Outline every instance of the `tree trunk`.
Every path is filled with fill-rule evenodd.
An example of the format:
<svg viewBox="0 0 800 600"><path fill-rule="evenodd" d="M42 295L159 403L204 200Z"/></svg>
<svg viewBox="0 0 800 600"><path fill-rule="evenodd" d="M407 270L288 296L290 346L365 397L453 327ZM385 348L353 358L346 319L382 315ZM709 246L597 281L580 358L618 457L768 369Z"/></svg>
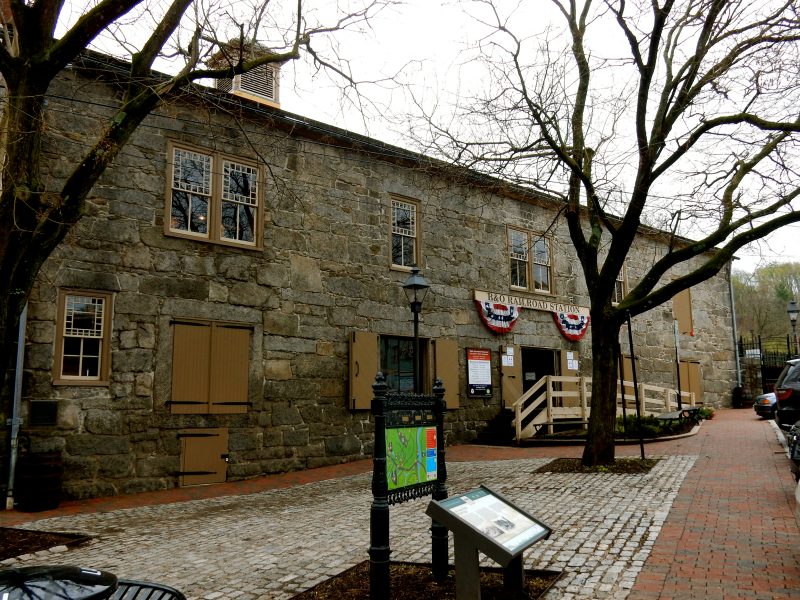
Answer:
<svg viewBox="0 0 800 600"><path fill-rule="evenodd" d="M616 404L618 371L617 364L617 351L620 326L614 322L602 318L596 319L592 314L592 388L591 407L586 444L583 452L582 463L586 466L606 465L614 462L615 455L614 432L616 421Z"/></svg>

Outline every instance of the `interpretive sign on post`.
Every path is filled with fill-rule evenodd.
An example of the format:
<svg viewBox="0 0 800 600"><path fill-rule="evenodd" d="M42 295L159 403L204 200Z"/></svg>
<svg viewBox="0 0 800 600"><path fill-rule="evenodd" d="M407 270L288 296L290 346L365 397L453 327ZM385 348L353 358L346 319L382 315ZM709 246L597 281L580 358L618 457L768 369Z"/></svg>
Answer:
<svg viewBox="0 0 800 600"><path fill-rule="evenodd" d="M372 486L373 498L370 514L370 599L382 600L390 598L389 505L429 495L435 500L445 500L447 496L443 422L445 409L444 388L439 378L435 381L433 395L388 392L385 377L378 372L373 388L372 412L375 428ZM431 557L433 576L438 582L446 579L448 567L448 529L434 519L431 525Z"/></svg>
<svg viewBox="0 0 800 600"><path fill-rule="evenodd" d="M434 405L435 399L407 398L393 398L387 397L384 404L385 412L386 470L390 504L433 494L434 483L437 479L437 432Z"/></svg>
<svg viewBox="0 0 800 600"><path fill-rule="evenodd" d="M504 569L505 588L520 590L523 586L524 576L522 556L523 551L535 543L548 537L552 531L549 527L488 487L483 485L476 489L441 501L433 500L429 503L426 513L452 531L454 535L456 578L456 596L458 600L479 600L480 593L479 551L500 564Z"/></svg>

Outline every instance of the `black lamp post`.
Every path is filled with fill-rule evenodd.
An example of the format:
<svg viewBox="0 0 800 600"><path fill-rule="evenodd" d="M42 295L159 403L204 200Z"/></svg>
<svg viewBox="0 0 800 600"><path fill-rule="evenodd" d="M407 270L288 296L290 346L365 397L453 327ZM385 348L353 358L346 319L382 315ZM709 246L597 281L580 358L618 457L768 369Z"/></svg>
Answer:
<svg viewBox="0 0 800 600"><path fill-rule="evenodd" d="M420 274L420 270L416 265L411 268L411 274L403 285L404 291L409 302L411 311L414 319L414 393L421 393L420 378L421 380L421 358L419 350L419 315L421 311L423 301L430 286L426 280Z"/></svg>
<svg viewBox="0 0 800 600"><path fill-rule="evenodd" d="M793 346L794 354L797 355L798 351L797 343L796 328L799 310L798 306L796 301L793 300L788 302L787 311L791 323L793 334Z"/></svg>

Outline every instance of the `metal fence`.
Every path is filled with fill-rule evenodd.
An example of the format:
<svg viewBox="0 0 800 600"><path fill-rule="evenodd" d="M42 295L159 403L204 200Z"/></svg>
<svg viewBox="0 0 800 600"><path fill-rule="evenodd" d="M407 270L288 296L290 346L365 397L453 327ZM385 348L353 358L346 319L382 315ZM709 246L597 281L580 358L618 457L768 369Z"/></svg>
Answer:
<svg viewBox="0 0 800 600"><path fill-rule="evenodd" d="M743 385L753 395L773 391L773 387L787 360L797 355L797 350L790 335L784 337L771 337L753 336L748 339L740 337L737 346L743 372Z"/></svg>

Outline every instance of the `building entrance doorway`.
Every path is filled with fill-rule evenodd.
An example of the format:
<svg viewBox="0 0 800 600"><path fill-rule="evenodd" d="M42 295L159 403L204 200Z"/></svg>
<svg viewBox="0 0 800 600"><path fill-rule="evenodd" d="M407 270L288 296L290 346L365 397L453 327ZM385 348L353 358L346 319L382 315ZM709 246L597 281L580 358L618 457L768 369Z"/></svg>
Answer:
<svg viewBox="0 0 800 600"><path fill-rule="evenodd" d="M523 393L527 391L541 378L550 375L557 375L558 357L557 351L550 349L527 347L521 347L521 357L523 376Z"/></svg>

